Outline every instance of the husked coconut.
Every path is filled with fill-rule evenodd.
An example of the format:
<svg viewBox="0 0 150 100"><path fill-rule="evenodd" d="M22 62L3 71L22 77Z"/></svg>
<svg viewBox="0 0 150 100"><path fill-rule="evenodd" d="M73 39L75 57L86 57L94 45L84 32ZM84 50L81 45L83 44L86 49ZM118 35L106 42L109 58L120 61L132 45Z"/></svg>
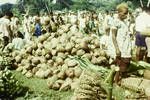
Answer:
<svg viewBox="0 0 150 100"><path fill-rule="evenodd" d="M23 71L23 66L19 66L19 67L15 70L19 72Z"/></svg>
<svg viewBox="0 0 150 100"><path fill-rule="evenodd" d="M42 43L38 43L38 45L37 43L38 49L43 49L44 47Z"/></svg>
<svg viewBox="0 0 150 100"><path fill-rule="evenodd" d="M70 58L67 62L68 67L73 67L77 65L78 64L77 61L74 60L70 60Z"/></svg>
<svg viewBox="0 0 150 100"><path fill-rule="evenodd" d="M34 74L40 69L37 67L35 67L32 69L32 73Z"/></svg>
<svg viewBox="0 0 150 100"><path fill-rule="evenodd" d="M52 38L51 43L51 45L50 45L52 49L55 49L59 43L59 40L56 38Z"/></svg>
<svg viewBox="0 0 150 100"><path fill-rule="evenodd" d="M35 52L36 55L38 56L42 56L42 51L39 47Z"/></svg>
<svg viewBox="0 0 150 100"><path fill-rule="evenodd" d="M43 70L39 69L35 74L36 77L40 78L44 78L45 76L45 74Z"/></svg>
<svg viewBox="0 0 150 100"><path fill-rule="evenodd" d="M51 56L50 54L46 54L45 56L46 60L48 60L52 57Z"/></svg>
<svg viewBox="0 0 150 100"><path fill-rule="evenodd" d="M15 51L13 52L12 53L12 57L14 57L15 58L18 54L19 56L19 52L21 51Z"/></svg>
<svg viewBox="0 0 150 100"><path fill-rule="evenodd" d="M87 51L89 50L88 44L89 43L83 40L80 42L80 48Z"/></svg>
<svg viewBox="0 0 150 100"><path fill-rule="evenodd" d="M81 49L77 51L76 54L76 55L81 56L85 54L85 51L82 49Z"/></svg>
<svg viewBox="0 0 150 100"><path fill-rule="evenodd" d="M64 62L62 58L60 57L56 57L55 61L58 65L62 65Z"/></svg>
<svg viewBox="0 0 150 100"><path fill-rule="evenodd" d="M33 49L31 49L33 48L29 46L28 48L27 46L26 53L27 53L31 54Z"/></svg>
<svg viewBox="0 0 150 100"><path fill-rule="evenodd" d="M99 39L95 39L94 42L94 46L95 44L96 48L99 48L100 47L100 43Z"/></svg>
<svg viewBox="0 0 150 100"><path fill-rule="evenodd" d="M42 57L39 57L40 63L42 63L42 64L47 62L46 58L44 56L40 56Z"/></svg>
<svg viewBox="0 0 150 100"><path fill-rule="evenodd" d="M74 69L74 73L75 77L79 78L82 72L82 69L78 66L77 65Z"/></svg>
<svg viewBox="0 0 150 100"><path fill-rule="evenodd" d="M45 41L47 38L47 36L43 35L42 35L38 37L38 41L41 43Z"/></svg>
<svg viewBox="0 0 150 100"><path fill-rule="evenodd" d="M31 71L28 71L25 75L26 77L31 78L33 75Z"/></svg>
<svg viewBox="0 0 150 100"><path fill-rule="evenodd" d="M76 54L76 53L78 49L77 48L73 48L71 52L71 54Z"/></svg>
<svg viewBox="0 0 150 100"><path fill-rule="evenodd" d="M22 73L24 76L28 71L27 70L23 68Z"/></svg>
<svg viewBox="0 0 150 100"><path fill-rule="evenodd" d="M57 53L57 50L53 49L52 48L51 53L54 57Z"/></svg>
<svg viewBox="0 0 150 100"><path fill-rule="evenodd" d="M47 63L49 66L53 66L54 62L54 61L50 59L50 60L47 61Z"/></svg>
<svg viewBox="0 0 150 100"><path fill-rule="evenodd" d="M92 59L92 55L90 53L86 53L81 57L84 57L90 60Z"/></svg>
<svg viewBox="0 0 150 100"><path fill-rule="evenodd" d="M65 50L64 46L62 44L58 44L56 48L57 51L60 52L64 52Z"/></svg>
<svg viewBox="0 0 150 100"><path fill-rule="evenodd" d="M60 71L57 75L59 79L65 79L66 77L65 71Z"/></svg>
<svg viewBox="0 0 150 100"><path fill-rule="evenodd" d="M75 77L74 76L74 72L73 68L69 68L69 69L65 71L66 75L71 78Z"/></svg>
<svg viewBox="0 0 150 100"><path fill-rule="evenodd" d="M59 90L60 91L65 91L71 88L72 79L68 78L67 78L63 84L61 86Z"/></svg>
<svg viewBox="0 0 150 100"><path fill-rule="evenodd" d="M62 58L65 59L67 57L63 52L59 52L58 51L57 56Z"/></svg>
<svg viewBox="0 0 150 100"><path fill-rule="evenodd" d="M22 66L26 66L25 65L30 63L30 61L26 59L22 59L21 64Z"/></svg>
<svg viewBox="0 0 150 100"><path fill-rule="evenodd" d="M32 63L36 65L40 63L40 61L38 57L33 57L32 62Z"/></svg>
<svg viewBox="0 0 150 100"><path fill-rule="evenodd" d="M22 57L18 55L18 56L15 57L15 61L18 63L20 63L22 59Z"/></svg>
<svg viewBox="0 0 150 100"><path fill-rule="evenodd" d="M53 85L58 79L57 75L53 75L53 76L47 79L47 84L50 89L51 89Z"/></svg>
<svg viewBox="0 0 150 100"><path fill-rule="evenodd" d="M48 69L44 71L44 75L46 75L44 77L46 78L53 75L51 74L53 73L52 70Z"/></svg>
<svg viewBox="0 0 150 100"><path fill-rule="evenodd" d="M52 86L52 89L57 90L59 90L60 86L56 81Z"/></svg>
<svg viewBox="0 0 150 100"><path fill-rule="evenodd" d="M67 43L65 49L65 50L69 52L70 51L71 51L74 46L74 44L72 43Z"/></svg>

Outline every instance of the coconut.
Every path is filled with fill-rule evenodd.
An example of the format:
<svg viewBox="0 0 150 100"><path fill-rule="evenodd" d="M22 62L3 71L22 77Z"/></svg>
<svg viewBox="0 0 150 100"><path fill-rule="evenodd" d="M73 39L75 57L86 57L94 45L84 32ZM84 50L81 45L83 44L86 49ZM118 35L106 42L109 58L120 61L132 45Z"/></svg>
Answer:
<svg viewBox="0 0 150 100"><path fill-rule="evenodd" d="M45 56L46 60L47 60L51 59L51 55L50 54L46 54Z"/></svg>
<svg viewBox="0 0 150 100"><path fill-rule="evenodd" d="M38 57L34 57L32 60L32 63L36 65L40 63L40 61Z"/></svg>
<svg viewBox="0 0 150 100"><path fill-rule="evenodd" d="M73 78L74 76L74 70L71 68L69 68L69 69L65 71L65 72L68 77Z"/></svg>
<svg viewBox="0 0 150 100"><path fill-rule="evenodd" d="M74 60L68 60L67 63L68 67L73 67L77 65L78 63Z"/></svg>
<svg viewBox="0 0 150 100"><path fill-rule="evenodd" d="M27 46L26 53L27 53L31 54L33 49L33 48L29 46L28 48Z"/></svg>
<svg viewBox="0 0 150 100"><path fill-rule="evenodd" d="M79 78L82 72L81 68L78 66L77 65L74 69L74 73L75 77Z"/></svg>
<svg viewBox="0 0 150 100"><path fill-rule="evenodd" d="M22 57L18 55L18 56L15 57L15 61L18 63L20 63L22 59Z"/></svg>
<svg viewBox="0 0 150 100"><path fill-rule="evenodd" d="M33 76L32 72L30 71L29 71L24 75L29 78Z"/></svg>
<svg viewBox="0 0 150 100"><path fill-rule="evenodd" d="M40 78L44 78L45 76L44 71L40 69L35 73L35 74L36 77Z"/></svg>
<svg viewBox="0 0 150 100"><path fill-rule="evenodd" d="M85 54L85 51L82 49L81 49L77 51L76 54L76 55L81 56Z"/></svg>

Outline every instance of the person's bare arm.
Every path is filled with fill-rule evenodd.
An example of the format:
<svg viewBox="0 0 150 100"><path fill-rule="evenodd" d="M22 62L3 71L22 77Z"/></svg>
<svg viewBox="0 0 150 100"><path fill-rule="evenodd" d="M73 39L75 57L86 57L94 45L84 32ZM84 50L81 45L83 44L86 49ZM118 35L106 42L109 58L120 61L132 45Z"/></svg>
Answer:
<svg viewBox="0 0 150 100"><path fill-rule="evenodd" d="M112 40L115 47L116 52L116 56L119 56L120 58L121 55L118 44L117 43L116 37L117 35L117 29L112 29Z"/></svg>
<svg viewBox="0 0 150 100"><path fill-rule="evenodd" d="M9 25L8 24L7 29L9 33L10 37L11 40L9 41L12 41L13 35L13 31L11 30L11 26Z"/></svg>

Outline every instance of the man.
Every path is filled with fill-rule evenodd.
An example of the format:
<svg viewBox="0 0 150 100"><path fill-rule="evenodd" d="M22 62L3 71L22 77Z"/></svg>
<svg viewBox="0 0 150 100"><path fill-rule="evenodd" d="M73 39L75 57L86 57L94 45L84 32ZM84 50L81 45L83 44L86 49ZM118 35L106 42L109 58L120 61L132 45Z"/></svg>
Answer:
<svg viewBox="0 0 150 100"><path fill-rule="evenodd" d="M145 41L146 35L144 31L148 26L149 23L150 25L150 18L148 13L149 11L147 7L145 7L144 6L143 11L136 19L135 23L136 37L135 45L137 46L136 55L136 59L137 61L144 60L144 56L146 56L146 42Z"/></svg>
<svg viewBox="0 0 150 100"><path fill-rule="evenodd" d="M10 26L11 25L10 22L12 16L13 18L13 13L11 12L6 12L6 14L1 18L0 19L0 38L5 45L4 44L4 48L8 43L12 41L12 34L13 36Z"/></svg>
<svg viewBox="0 0 150 100"><path fill-rule="evenodd" d="M128 12L128 6L125 4L123 3L117 6L118 16L115 20L114 18L114 25L112 27L112 39L115 50L116 56L116 63L119 67L121 69L117 72L116 73L115 78L115 82L118 83L123 75L126 75L126 71L128 66L129 66L131 57L131 43L130 36L129 32L128 23L125 19L127 18Z"/></svg>

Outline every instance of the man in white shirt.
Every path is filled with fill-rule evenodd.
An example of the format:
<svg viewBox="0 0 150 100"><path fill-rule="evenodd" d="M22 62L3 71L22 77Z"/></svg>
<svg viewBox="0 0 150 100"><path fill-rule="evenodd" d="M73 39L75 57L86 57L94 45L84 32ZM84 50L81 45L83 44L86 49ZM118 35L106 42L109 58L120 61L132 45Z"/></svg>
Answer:
<svg viewBox="0 0 150 100"><path fill-rule="evenodd" d="M4 43L4 47L10 42L12 41L12 34L13 36L10 26L11 25L10 22L11 17L13 17L13 13L9 12L8 12L5 14L6 15L1 18L0 19L0 38L3 42Z"/></svg>
<svg viewBox="0 0 150 100"><path fill-rule="evenodd" d="M118 14L118 18L116 19L114 19L114 25L112 27L112 40L115 48L116 58L116 63L119 67L121 69L117 72L116 73L115 78L115 82L118 83L122 77L126 75L126 71L128 66L129 66L131 58L131 43L130 36L129 32L128 23L125 19L127 18L128 12L128 7L127 5L123 3L123 4L118 5L117 8Z"/></svg>
<svg viewBox="0 0 150 100"><path fill-rule="evenodd" d="M150 61L150 48L149 41L150 37L149 39L150 33L150 12L149 7L145 7L144 11L136 18L136 22L135 27L138 34L136 34L136 38L137 52L137 60L144 60L143 58L143 57L146 53L146 47L148 51L148 56L147 54L145 58L147 58L147 59L144 59L147 60L149 63L148 59L149 59ZM143 52L143 56L142 54ZM144 45L141 45L142 44Z"/></svg>
<svg viewBox="0 0 150 100"><path fill-rule="evenodd" d="M146 53L146 48L145 37L146 36L142 35L142 33L141 33L144 28L146 27L146 22L147 24L146 20L147 22L147 17L146 19L147 13L144 11L136 18L135 23L136 37L134 38L136 38L135 42L136 48L136 59L137 61L144 60L144 57Z"/></svg>

